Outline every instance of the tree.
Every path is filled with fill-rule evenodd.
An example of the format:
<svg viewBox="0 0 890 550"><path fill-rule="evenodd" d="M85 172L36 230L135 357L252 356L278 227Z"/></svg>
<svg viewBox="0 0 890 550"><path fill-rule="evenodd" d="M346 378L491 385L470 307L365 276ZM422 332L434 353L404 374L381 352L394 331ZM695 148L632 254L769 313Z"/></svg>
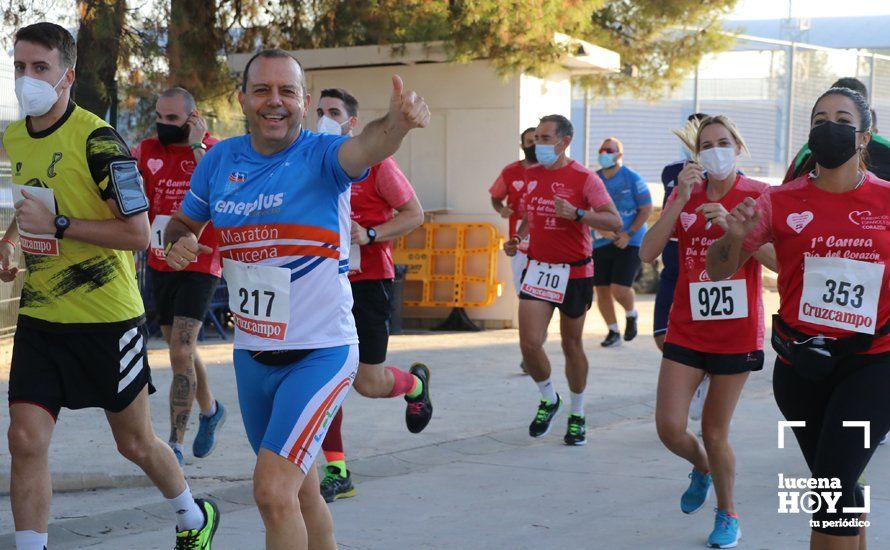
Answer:
<svg viewBox="0 0 890 550"><path fill-rule="evenodd" d="M596 95L612 97L626 93L653 99L678 86L705 55L729 47L732 39L722 31L721 20L738 0L580 0L376 0L258 0L254 2L234 2L243 8L231 11L235 27L244 28L240 41L229 42L230 50L253 51L259 42L267 47L295 49L445 40L457 62L486 58L504 75L527 72L541 76L558 67L560 58L568 52L569 45L555 43L554 32L560 32L618 52L627 70L619 74L601 75L580 78L579 83ZM251 3L255 9L242 9Z"/></svg>
<svg viewBox="0 0 890 550"><path fill-rule="evenodd" d="M591 25L583 37L587 40L618 52L624 65L631 70L618 74L582 78L579 83L594 95L605 97L614 97L626 93L653 100L658 99L668 90L676 88L695 68L705 55L729 48L733 39L723 31L722 20L736 4L738 0L674 0L667 2L660 0L615 0L594 12Z"/></svg>
<svg viewBox="0 0 890 550"><path fill-rule="evenodd" d="M80 106L104 119L111 108L110 122L116 126L116 113L118 96L117 87L117 73L127 11L126 0L78 0L79 26L77 36L77 78L73 95Z"/></svg>

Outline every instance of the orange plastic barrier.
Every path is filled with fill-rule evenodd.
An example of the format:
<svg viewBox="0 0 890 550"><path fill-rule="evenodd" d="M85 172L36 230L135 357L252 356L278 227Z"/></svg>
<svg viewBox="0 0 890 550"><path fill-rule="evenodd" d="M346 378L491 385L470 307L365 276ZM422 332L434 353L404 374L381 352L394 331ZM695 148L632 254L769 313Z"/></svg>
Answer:
<svg viewBox="0 0 890 550"><path fill-rule="evenodd" d="M502 285L497 279L497 256L503 245L503 240L494 225L482 223L426 223L410 234L397 240L394 245L393 254L395 263L408 266L404 289L404 304L408 306L433 307L484 307L492 304L502 291Z"/></svg>

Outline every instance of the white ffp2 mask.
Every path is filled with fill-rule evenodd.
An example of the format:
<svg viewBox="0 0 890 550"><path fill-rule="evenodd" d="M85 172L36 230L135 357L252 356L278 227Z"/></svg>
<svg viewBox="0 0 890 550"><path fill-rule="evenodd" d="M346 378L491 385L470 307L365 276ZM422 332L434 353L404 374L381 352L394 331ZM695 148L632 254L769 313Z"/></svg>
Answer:
<svg viewBox="0 0 890 550"><path fill-rule="evenodd" d="M15 92L21 109L24 114L30 116L41 116L45 114L55 105L59 98L56 89L66 75L68 70L66 70L54 87L47 82L28 76L22 76L15 80Z"/></svg>

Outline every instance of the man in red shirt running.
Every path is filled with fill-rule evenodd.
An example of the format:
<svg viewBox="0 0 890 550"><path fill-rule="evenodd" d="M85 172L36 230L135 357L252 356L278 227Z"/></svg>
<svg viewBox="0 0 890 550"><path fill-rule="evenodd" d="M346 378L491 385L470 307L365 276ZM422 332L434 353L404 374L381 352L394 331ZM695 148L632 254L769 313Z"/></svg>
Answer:
<svg viewBox="0 0 890 550"><path fill-rule="evenodd" d="M536 164L534 135L536 127L530 127L523 131L520 137L520 143L525 156L523 160L513 162L505 166L489 190L491 197L491 203L495 211L504 218L508 218L508 235L516 235L522 219L519 210L519 203L525 191L525 172L528 167ZM520 288L522 271L524 270L527 258L527 241L523 241L518 248L516 255L511 259L511 268L515 290L518 295Z"/></svg>
<svg viewBox="0 0 890 550"><path fill-rule="evenodd" d="M591 228L606 231L620 231L621 219L603 183L596 174L565 156L573 137L572 123L562 115L549 115L540 119L535 134L537 165L526 170L526 191L520 204L523 220L517 233L504 246L506 254L513 256L523 238L529 236L528 260L520 288L519 325L520 346L525 367L543 394L536 415L529 428L530 437L542 437L550 431L552 420L563 402L551 382L551 367L543 346L554 309L560 309L560 331L571 398L571 410L564 442L568 445L585 445L586 439L583 394L587 383L588 364L581 339L586 313L593 301L593 276Z"/></svg>
<svg viewBox="0 0 890 550"><path fill-rule="evenodd" d="M414 363L408 371L385 365L388 342L393 280L395 275L392 254L392 240L409 233L423 223L423 211L412 187L392 157L372 167L368 176L351 187L352 248L350 254L350 280L354 302L352 310L359 339L359 365L354 387L362 396L374 398L390 398L404 395L407 402L406 423L411 433L418 433L425 428L432 416L432 406L429 396L429 369L421 363ZM322 444L326 462L326 474L321 483L321 493L327 502L354 496L355 490L346 464L341 432L343 413L341 408L337 412ZM317 110L319 132L340 135L351 134L357 123L358 101L344 89L322 89Z"/></svg>
<svg viewBox="0 0 890 550"><path fill-rule="evenodd" d="M165 260L163 234L171 216L179 207L189 190L189 180L205 151L219 141L207 133L206 124L197 111L195 100L186 89L170 88L161 94L156 103L157 137L146 138L134 150L150 204L151 242L148 252L148 266L156 314L164 337L169 346L173 378L170 390L170 413L171 429L169 442L181 466L183 462L182 446L193 401L197 399L200 409L198 433L193 443L193 455L198 458L208 457L215 445L215 432L226 420L226 408L214 399L209 387L207 371L197 351L197 337L210 302L221 276L220 257L213 229L203 231L199 242L211 249L211 253L200 255L195 262L178 273L169 268Z"/></svg>

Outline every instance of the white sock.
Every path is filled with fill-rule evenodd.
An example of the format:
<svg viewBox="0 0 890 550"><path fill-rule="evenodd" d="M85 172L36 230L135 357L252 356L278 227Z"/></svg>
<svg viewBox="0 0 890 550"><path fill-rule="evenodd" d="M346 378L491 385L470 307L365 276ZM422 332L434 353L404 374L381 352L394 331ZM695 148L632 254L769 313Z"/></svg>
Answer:
<svg viewBox="0 0 890 550"><path fill-rule="evenodd" d="M570 414L578 415L584 417L584 397L583 393L578 393L570 392L570 399L571 405Z"/></svg>
<svg viewBox="0 0 890 550"><path fill-rule="evenodd" d="M609 324L608 326L608 329L613 332L619 332L619 328L617 323L613 324Z"/></svg>
<svg viewBox="0 0 890 550"><path fill-rule="evenodd" d="M17 550L43 550L47 545L48 537L48 533L39 533L32 530L27 530L23 531L15 531L15 542Z"/></svg>
<svg viewBox="0 0 890 550"><path fill-rule="evenodd" d="M205 519L203 513L195 501L188 486L185 489L179 496L167 500L170 504L174 512L177 524L177 531L199 529L203 527Z"/></svg>
<svg viewBox="0 0 890 550"><path fill-rule="evenodd" d="M549 378L541 382L537 382L537 384L544 400L552 404L557 402L557 395L553 386L550 378Z"/></svg>
<svg viewBox="0 0 890 550"><path fill-rule="evenodd" d="M206 417L211 417L215 415L217 411L217 403L215 399L210 409L207 411L201 411L201 415L205 416Z"/></svg>
<svg viewBox="0 0 890 550"><path fill-rule="evenodd" d="M171 441L167 444L172 448L170 449L178 450L182 455L183 449L183 445L179 443L174 441Z"/></svg>
<svg viewBox="0 0 890 550"><path fill-rule="evenodd" d="M638 315L638 313L636 309L631 310L626 312L626 317L629 318L636 318Z"/></svg>

